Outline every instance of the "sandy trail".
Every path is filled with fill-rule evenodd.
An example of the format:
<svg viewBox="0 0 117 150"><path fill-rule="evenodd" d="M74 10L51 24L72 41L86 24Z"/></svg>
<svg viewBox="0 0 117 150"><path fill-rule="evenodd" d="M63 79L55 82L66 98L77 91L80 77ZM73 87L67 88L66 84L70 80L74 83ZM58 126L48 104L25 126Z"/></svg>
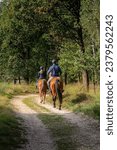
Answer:
<svg viewBox="0 0 117 150"><path fill-rule="evenodd" d="M56 108L53 108L53 106L49 104L40 104L40 101L38 95L35 95L31 94L33 95L22 96L18 96L13 99L12 104L14 105L16 112L16 114L22 118L23 118L24 122L24 126L27 127L27 136L28 142L22 150L56 150L57 148L56 144L55 144L50 132L42 122L38 117L37 119L37 112L31 109L22 102L23 99L27 97L33 97L35 102L39 105L48 109L53 113L59 115L61 115L66 121L74 125L75 127L75 131L73 131L72 139L76 142L78 146L77 146L76 150L99 150L100 148L100 135L99 122L91 118L85 116L79 113L77 114L71 112L66 110L61 110L61 111Z"/></svg>
<svg viewBox="0 0 117 150"><path fill-rule="evenodd" d="M74 113L66 110L58 110L58 108L53 108L53 106L49 104L40 104L39 98L35 96L35 100L38 105L42 106L48 109L52 112L58 114L56 115L60 115L65 119L71 123L76 126L76 131L75 129L73 137L74 139L78 144L78 147L80 147L76 149L81 150L99 150L100 148L100 128L99 121L93 119L89 117L79 113L77 114Z"/></svg>
<svg viewBox="0 0 117 150"><path fill-rule="evenodd" d="M19 149L22 150L56 150L56 146L53 140L52 141L51 133L49 131L42 122L37 116L38 113L26 106L22 101L24 98L32 96L33 95L27 96L18 96L13 99L12 103L17 116L22 118L24 120L23 122L23 126L25 126L27 131L27 138L26 136L27 141L28 141L24 147L25 148Z"/></svg>

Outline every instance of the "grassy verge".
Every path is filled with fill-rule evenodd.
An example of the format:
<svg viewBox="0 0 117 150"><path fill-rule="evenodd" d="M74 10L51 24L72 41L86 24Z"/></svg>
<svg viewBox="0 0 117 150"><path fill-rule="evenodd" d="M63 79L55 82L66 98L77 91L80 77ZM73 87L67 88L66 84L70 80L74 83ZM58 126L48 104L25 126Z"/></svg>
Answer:
<svg viewBox="0 0 117 150"><path fill-rule="evenodd" d="M73 140L71 136L73 135L73 130L75 130L75 126L72 125L65 120L64 120L62 116L56 115L52 113L47 113L50 111L46 109L45 108L40 106L35 103L34 102L32 98L27 98L26 100L25 98L23 102L27 105L34 110L37 110L35 111L39 112L38 116L47 127L48 127L52 134L53 138L55 141L57 145L58 150L75 150L77 146L76 145L75 140Z"/></svg>
<svg viewBox="0 0 117 150"><path fill-rule="evenodd" d="M28 93L32 93L32 90L33 92L35 88L34 86L20 85L16 85L5 83L0 83L0 150L15 150L20 147L22 146L22 144L26 142L25 135L25 130L23 126L21 124L21 119L16 117L15 114L12 109L12 105L10 104L11 98L15 95Z"/></svg>
<svg viewBox="0 0 117 150"><path fill-rule="evenodd" d="M12 84L8 83L10 84L6 83L0 83L0 95L5 96L6 96L10 99L15 95L21 94L36 93L38 90L35 89L35 85L33 84L28 85L26 84L20 84L22 85L16 84L17 85Z"/></svg>
<svg viewBox="0 0 117 150"><path fill-rule="evenodd" d="M82 90L82 85L74 84L70 84L72 85L68 85L64 87L65 90L63 94L63 106L61 106L76 113L79 112L81 112L92 117L96 119L99 119L100 117L100 99L99 88L98 86L95 94L92 87L90 87L90 91L88 93L83 91ZM48 96L47 99L47 101L52 102L52 100L51 96Z"/></svg>
<svg viewBox="0 0 117 150"><path fill-rule="evenodd" d="M51 112L49 110L44 107L39 106L38 104L34 102L33 98L25 98L23 101L25 104L34 110L38 112L46 113Z"/></svg>
<svg viewBox="0 0 117 150"><path fill-rule="evenodd" d="M25 138L24 137L25 132L24 129L19 122L19 118L16 118L16 117L13 111L12 110L11 105L8 103L10 102L8 98L3 96L0 96L0 150L15 150L17 148L21 147L22 144L26 142Z"/></svg>

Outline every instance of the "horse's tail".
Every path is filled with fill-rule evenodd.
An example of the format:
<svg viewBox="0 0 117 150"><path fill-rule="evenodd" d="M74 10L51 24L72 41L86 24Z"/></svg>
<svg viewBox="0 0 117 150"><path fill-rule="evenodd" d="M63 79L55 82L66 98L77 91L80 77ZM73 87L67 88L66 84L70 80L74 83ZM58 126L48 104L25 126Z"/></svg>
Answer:
<svg viewBox="0 0 117 150"><path fill-rule="evenodd" d="M62 93L60 89L60 81L58 80L56 80L55 85L56 92L58 96L59 100L63 101L62 100Z"/></svg>
<svg viewBox="0 0 117 150"><path fill-rule="evenodd" d="M42 87L41 91L42 91L46 90L44 89L48 87L47 86L46 84L47 84L45 79L43 79L42 82ZM45 86L46 86L46 87L45 88Z"/></svg>

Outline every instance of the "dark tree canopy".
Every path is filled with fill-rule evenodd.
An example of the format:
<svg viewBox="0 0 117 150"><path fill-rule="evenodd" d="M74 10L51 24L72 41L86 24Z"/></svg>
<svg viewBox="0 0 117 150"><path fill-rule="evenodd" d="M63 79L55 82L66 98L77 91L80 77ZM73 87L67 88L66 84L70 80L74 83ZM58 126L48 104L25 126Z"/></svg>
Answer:
<svg viewBox="0 0 117 150"><path fill-rule="evenodd" d="M69 77L69 81L84 81L85 86L88 86L88 82L99 82L99 27L100 23L99 12L99 0L60 0L19 0L21 1L13 0L4 0L0 5L0 79L3 80L21 78L27 81L27 82L35 80L36 73L38 72L39 66L44 65L46 69L48 68L51 63L51 60L54 58L58 59L63 71L63 75L65 74Z"/></svg>

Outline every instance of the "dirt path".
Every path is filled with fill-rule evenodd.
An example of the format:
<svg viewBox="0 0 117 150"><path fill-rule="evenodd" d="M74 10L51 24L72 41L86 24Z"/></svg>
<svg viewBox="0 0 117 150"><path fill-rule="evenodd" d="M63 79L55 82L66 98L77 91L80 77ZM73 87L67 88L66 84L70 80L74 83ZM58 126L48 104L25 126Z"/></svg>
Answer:
<svg viewBox="0 0 117 150"><path fill-rule="evenodd" d="M74 135L73 137L76 142L77 142L79 147L78 150L99 150L100 148L100 134L99 121L93 119L88 117L81 114L76 114L65 110L61 110L61 111L56 108L56 109L51 106L53 105L45 104L40 104L39 99L38 97L35 97L36 104L37 102L39 105L44 107L50 110L50 111L59 115L61 115L67 120L71 123L75 125L77 129L74 131Z"/></svg>
<svg viewBox="0 0 117 150"><path fill-rule="evenodd" d="M100 148L100 139L99 122L83 115L81 114L75 114L71 112L65 110L61 110L61 111L56 108L53 108L52 105L46 104L40 104L39 99L40 98L36 95L28 95L27 97L33 97L36 103L39 105L48 109L55 114L60 115L66 120L75 126L75 131L73 131L72 139L77 143L77 150L99 150ZM24 122L24 124L27 128L27 130L28 136L27 134L28 144L24 146L26 147L25 148L21 150L56 150L56 145L52 139L51 133L49 131L42 122L38 117L37 119L37 113L25 105L22 101L26 96L17 96L19 97L15 97L13 101L13 105L15 106L17 115L23 118Z"/></svg>
<svg viewBox="0 0 117 150"><path fill-rule="evenodd" d="M26 137L28 141L24 148L21 149L24 150L56 150L56 146L54 142L51 137L51 134L39 118L37 118L37 112L36 112L25 105L22 101L24 98L28 97L26 96L18 96L14 98L12 102L12 103L14 107L14 111L15 109L16 114L24 120L23 122L23 126L25 126L27 131L27 137ZM33 96L32 95L28 95L29 98L29 96Z"/></svg>

